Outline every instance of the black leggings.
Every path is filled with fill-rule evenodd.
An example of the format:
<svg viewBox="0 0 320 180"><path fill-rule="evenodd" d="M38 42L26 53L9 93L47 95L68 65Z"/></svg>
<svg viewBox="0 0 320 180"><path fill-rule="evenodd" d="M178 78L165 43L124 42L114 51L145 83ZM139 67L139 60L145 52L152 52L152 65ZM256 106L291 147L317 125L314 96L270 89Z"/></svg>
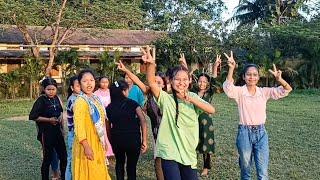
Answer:
<svg viewBox="0 0 320 180"><path fill-rule="evenodd" d="M203 154L203 160L204 164L203 168L210 169L211 169L211 157L209 156L212 156L208 153L204 153L206 154Z"/></svg>
<svg viewBox="0 0 320 180"><path fill-rule="evenodd" d="M67 157L66 146L64 141L64 137L62 136L62 132L59 130L48 130L50 131L43 132L41 138L42 136L41 141L43 149L43 159L41 168L41 172L42 180L49 180L49 169L52 159L53 150L55 150L59 158L60 162L61 179L64 180L65 178L65 172L67 161Z"/></svg>
<svg viewBox="0 0 320 180"><path fill-rule="evenodd" d="M115 136L110 136L114 138L112 138L112 143L111 141L113 151L115 155L116 161L116 167L115 165L116 172L116 176L117 180L124 180L124 166L126 162L126 166L127 178L129 180L136 180L136 168L140 153L141 145L141 138L138 137L134 135L130 138L128 137L125 141L122 136L122 138L115 138ZM135 138L132 137L137 137Z"/></svg>

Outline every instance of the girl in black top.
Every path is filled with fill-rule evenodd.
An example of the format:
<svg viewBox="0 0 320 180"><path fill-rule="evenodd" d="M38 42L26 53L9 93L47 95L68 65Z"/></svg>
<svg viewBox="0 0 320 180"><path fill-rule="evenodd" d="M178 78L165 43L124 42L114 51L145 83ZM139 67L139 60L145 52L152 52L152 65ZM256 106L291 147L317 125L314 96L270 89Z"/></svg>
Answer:
<svg viewBox="0 0 320 180"><path fill-rule="evenodd" d="M124 166L126 160L127 164L126 168L128 180L136 180L136 167L140 152L145 153L147 149L147 128L146 121L141 108L138 103L128 98L129 88L128 84L124 81L117 81L112 84L110 88L111 104L106 108L107 116L111 125L111 137L110 141L116 158L116 174L117 180L124 180ZM141 138L141 132L142 134L142 141Z"/></svg>
<svg viewBox="0 0 320 180"><path fill-rule="evenodd" d="M57 152L60 162L61 179L64 179L66 166L67 158L66 148L62 131L62 114L63 110L62 107L61 102L57 95L57 84L55 80L51 78L47 78L42 81L42 85L44 89L44 95L41 95L35 102L29 115L29 119L36 121L38 129L38 134L37 139L41 141L43 148L43 159L41 169L42 180L49 180L49 168L52 158L53 149Z"/></svg>

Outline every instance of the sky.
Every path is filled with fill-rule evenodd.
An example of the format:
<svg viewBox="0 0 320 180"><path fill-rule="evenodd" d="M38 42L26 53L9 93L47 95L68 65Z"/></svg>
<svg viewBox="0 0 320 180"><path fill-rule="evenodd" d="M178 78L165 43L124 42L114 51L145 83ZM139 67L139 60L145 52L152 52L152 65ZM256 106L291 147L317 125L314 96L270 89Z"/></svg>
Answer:
<svg viewBox="0 0 320 180"><path fill-rule="evenodd" d="M225 21L231 17L232 17L234 8L238 5L239 1L240 0L222 0L225 4L225 5L227 8L227 10L223 12L222 17L223 21Z"/></svg>

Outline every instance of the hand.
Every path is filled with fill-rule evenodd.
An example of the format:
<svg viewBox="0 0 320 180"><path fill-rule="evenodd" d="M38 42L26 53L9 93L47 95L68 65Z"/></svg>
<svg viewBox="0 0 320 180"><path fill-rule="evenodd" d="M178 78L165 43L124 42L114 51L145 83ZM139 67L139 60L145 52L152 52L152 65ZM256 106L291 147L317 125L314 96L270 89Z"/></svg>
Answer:
<svg viewBox="0 0 320 180"><path fill-rule="evenodd" d="M49 118L51 124L53 125L57 125L59 122L59 121L56 117L53 117Z"/></svg>
<svg viewBox="0 0 320 180"><path fill-rule="evenodd" d="M94 154L91 147L88 145L84 147L84 152L87 159L92 161L93 159L94 161Z"/></svg>
<svg viewBox="0 0 320 180"><path fill-rule="evenodd" d="M141 147L141 152L142 154L146 153L147 149L147 143L143 141Z"/></svg>
<svg viewBox="0 0 320 180"><path fill-rule="evenodd" d="M187 65L184 53L180 53L180 56L179 61L181 65L187 68Z"/></svg>
<svg viewBox="0 0 320 180"><path fill-rule="evenodd" d="M233 53L232 50L229 57L225 52L224 54L226 58L227 56L228 61L227 61L229 68L233 68L233 69L237 66L233 56Z"/></svg>
<svg viewBox="0 0 320 180"><path fill-rule="evenodd" d="M188 95L188 91L187 90L185 91L178 92L176 93L177 97L178 98L186 102L190 102L190 96Z"/></svg>
<svg viewBox="0 0 320 180"><path fill-rule="evenodd" d="M273 71L270 69L269 68L269 72L273 74L276 80L278 81L282 79L282 77L281 74L282 76L282 71L281 70L277 70L276 66L275 65L274 63L273 65Z"/></svg>
<svg viewBox="0 0 320 180"><path fill-rule="evenodd" d="M221 63L221 55L217 54L216 59L214 65L214 66L218 67Z"/></svg>
<svg viewBox="0 0 320 180"><path fill-rule="evenodd" d="M148 46L147 45L146 51L142 48L141 47L142 54L143 52L142 59L144 62L144 63L148 63L155 64L155 58L153 57L152 56L150 52L151 48Z"/></svg>
<svg viewBox="0 0 320 180"><path fill-rule="evenodd" d="M124 72L126 72L128 70L124 64L123 64L121 60L120 59L119 63L115 63L117 66L118 70L120 70Z"/></svg>

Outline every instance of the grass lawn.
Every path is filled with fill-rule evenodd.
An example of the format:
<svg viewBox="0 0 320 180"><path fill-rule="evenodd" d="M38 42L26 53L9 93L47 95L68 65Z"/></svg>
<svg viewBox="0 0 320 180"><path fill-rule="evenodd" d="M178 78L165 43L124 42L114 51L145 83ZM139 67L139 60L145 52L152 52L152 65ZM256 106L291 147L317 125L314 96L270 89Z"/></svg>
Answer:
<svg viewBox="0 0 320 180"><path fill-rule="evenodd" d="M278 101L269 101L268 105L267 120L267 129L269 134L270 156L270 162L269 169L270 179L320 179L320 158L319 154L320 150L320 91L314 91L297 91L286 98ZM36 141L36 129L34 123L30 121L16 121L0 120L0 180L10 179L29 180L40 179L41 151L40 143ZM213 160L213 168L208 179L239 179L239 172L237 155L237 151L235 145L235 139L237 130L238 118L236 105L234 101L230 100L223 94L217 94L215 99L216 103L217 113L214 120L215 128L216 152ZM31 101L7 102L1 101L0 106L1 112L0 119L5 119L12 116L23 115L27 115L32 105ZM138 179L155 179L153 167L153 154L151 143L149 143L150 148L147 154L141 156L138 166ZM203 159L199 157L199 168ZM114 171L111 172L114 178Z"/></svg>

